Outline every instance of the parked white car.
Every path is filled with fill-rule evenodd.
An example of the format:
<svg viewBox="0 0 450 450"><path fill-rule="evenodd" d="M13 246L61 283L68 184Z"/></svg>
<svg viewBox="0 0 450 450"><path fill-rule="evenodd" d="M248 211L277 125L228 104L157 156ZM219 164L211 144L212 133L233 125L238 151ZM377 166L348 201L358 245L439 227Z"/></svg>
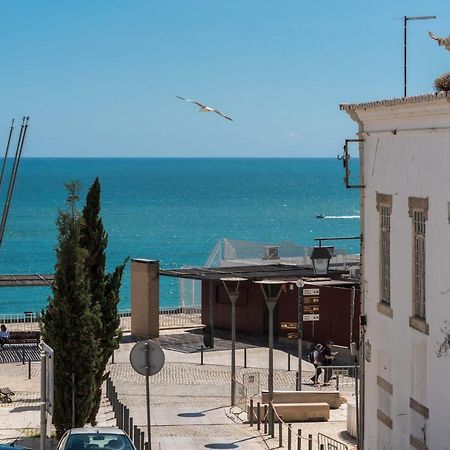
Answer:
<svg viewBox="0 0 450 450"><path fill-rule="evenodd" d="M132 442L126 433L118 428L114 427L92 427L90 428L77 428L69 430L66 432L58 443L57 450L136 450Z"/></svg>

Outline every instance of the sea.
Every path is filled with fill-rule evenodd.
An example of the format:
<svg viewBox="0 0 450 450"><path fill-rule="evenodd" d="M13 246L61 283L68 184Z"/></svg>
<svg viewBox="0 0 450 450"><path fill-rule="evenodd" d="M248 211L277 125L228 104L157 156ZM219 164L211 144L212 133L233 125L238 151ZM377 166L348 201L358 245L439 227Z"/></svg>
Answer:
<svg viewBox="0 0 450 450"><path fill-rule="evenodd" d="M274 243L290 241L302 245L313 246L317 237L359 236L359 189L345 189L342 163L334 158L69 158L23 158L20 164L3 241L0 248L0 274L54 273L57 238L56 220L59 212L67 207L65 183L78 179L83 186L78 207L83 207L87 190L98 175L101 185L101 214L108 237L107 266L109 272L127 257L159 260L162 268L199 267L204 265L218 240L223 238ZM0 314L39 311L46 307L52 289L47 287L0 288ZM174 307L179 305L179 280L162 276L160 300L161 306ZM124 276L119 309L130 308L130 267L128 263ZM355 240L332 242L336 247L351 253L359 252L359 242ZM352 159L352 178L358 179L358 159ZM6 186L3 182L0 200L3 208ZM6 174L8 179L12 163L9 159Z"/></svg>

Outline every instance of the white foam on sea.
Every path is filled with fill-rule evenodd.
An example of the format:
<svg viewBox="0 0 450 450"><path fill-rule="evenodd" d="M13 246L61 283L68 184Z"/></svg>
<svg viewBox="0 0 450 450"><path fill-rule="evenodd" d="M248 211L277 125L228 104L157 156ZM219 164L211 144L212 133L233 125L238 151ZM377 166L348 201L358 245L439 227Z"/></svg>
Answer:
<svg viewBox="0 0 450 450"><path fill-rule="evenodd" d="M342 216L325 216L322 218L327 219L358 219L361 217L358 215L344 215Z"/></svg>

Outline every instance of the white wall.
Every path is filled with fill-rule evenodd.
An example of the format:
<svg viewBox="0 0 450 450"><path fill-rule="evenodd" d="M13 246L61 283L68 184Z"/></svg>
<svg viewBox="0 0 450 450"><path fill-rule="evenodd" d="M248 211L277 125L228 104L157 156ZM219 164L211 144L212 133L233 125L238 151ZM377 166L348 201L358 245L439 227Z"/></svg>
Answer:
<svg viewBox="0 0 450 450"><path fill-rule="evenodd" d="M446 98L430 96L417 101L389 102L372 105L350 107L353 118L357 115L363 129L369 133L360 134L364 141L361 157L365 185L363 215L365 252L363 256L365 291L365 305L368 323L365 341L371 343L372 359L366 364L365 431L365 449L410 449L410 434L423 439L421 428L425 427L427 449L450 449L450 355L446 358L436 358L437 345L443 338L441 331L445 320L450 320L450 227L448 219L448 203L450 199L450 103ZM429 326L429 336L409 326L409 318L412 314L412 223L408 213L408 197L427 197L429 204L428 219L426 224L426 320ZM392 195L391 238L391 303L393 319L376 311L379 300L379 213L376 207L376 192ZM429 409L429 421L410 408L410 396ZM377 410L380 406L392 420L392 430L377 418ZM377 385L377 375L393 385L392 396Z"/></svg>

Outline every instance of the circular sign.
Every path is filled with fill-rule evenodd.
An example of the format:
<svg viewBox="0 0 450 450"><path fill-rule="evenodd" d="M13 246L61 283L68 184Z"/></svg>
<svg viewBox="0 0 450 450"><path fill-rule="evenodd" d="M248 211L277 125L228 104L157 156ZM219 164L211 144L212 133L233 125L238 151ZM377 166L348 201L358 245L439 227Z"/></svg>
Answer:
<svg viewBox="0 0 450 450"><path fill-rule="evenodd" d="M158 344L151 340L137 342L130 352L130 361L131 365L135 371L142 375L149 376L154 375L162 369L165 361L165 356L163 350Z"/></svg>

